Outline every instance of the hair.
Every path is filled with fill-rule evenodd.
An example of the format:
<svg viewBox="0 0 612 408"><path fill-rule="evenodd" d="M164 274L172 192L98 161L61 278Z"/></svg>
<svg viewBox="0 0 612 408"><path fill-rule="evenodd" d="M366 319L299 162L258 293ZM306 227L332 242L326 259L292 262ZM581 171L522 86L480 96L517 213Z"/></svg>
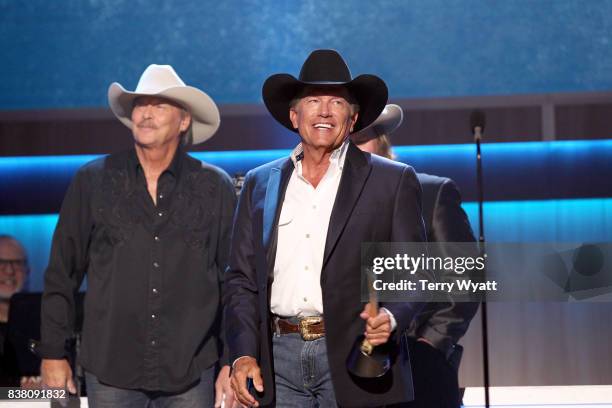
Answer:
<svg viewBox="0 0 612 408"><path fill-rule="evenodd" d="M376 138L377 142L377 154L388 159L395 160L396 156L393 151L391 142L387 135L383 133Z"/></svg>
<svg viewBox="0 0 612 408"><path fill-rule="evenodd" d="M184 147L190 147L193 143L193 134L192 132L193 118L191 118L189 127L185 131L181 132L180 137L180 145Z"/></svg>

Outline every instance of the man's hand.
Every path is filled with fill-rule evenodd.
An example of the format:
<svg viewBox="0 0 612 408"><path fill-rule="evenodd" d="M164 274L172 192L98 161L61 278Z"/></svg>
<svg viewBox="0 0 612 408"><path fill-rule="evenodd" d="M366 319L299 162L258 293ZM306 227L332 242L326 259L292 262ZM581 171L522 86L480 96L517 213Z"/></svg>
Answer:
<svg viewBox="0 0 612 408"><path fill-rule="evenodd" d="M233 369L231 379L231 384L235 397L242 405L258 407L260 405L249 392L247 386L247 379L252 379L255 389L259 392L263 392L264 388L260 370L255 358L249 356L245 356L236 360Z"/></svg>
<svg viewBox="0 0 612 408"><path fill-rule="evenodd" d="M69 393L76 394L77 390L72 377L72 371L68 362L66 359L42 359L41 368L41 374L43 383L43 387L63 389L67 389Z"/></svg>
<svg viewBox="0 0 612 408"><path fill-rule="evenodd" d="M230 370L231 370L229 365L224 365L221 369L218 375L217 379L215 383L215 402L214 407L219 408L223 406L225 408L233 408L235 400L234 397L234 393L231 387Z"/></svg>
<svg viewBox="0 0 612 408"><path fill-rule="evenodd" d="M20 388L25 389L41 389L42 385L42 378L39 376L22 376L20 379Z"/></svg>
<svg viewBox="0 0 612 408"><path fill-rule="evenodd" d="M368 312L368 303L359 316L366 321L366 328L365 337L371 345L376 346L386 343L390 337L391 331L391 323L389 314L382 310L378 310L377 316L371 318Z"/></svg>

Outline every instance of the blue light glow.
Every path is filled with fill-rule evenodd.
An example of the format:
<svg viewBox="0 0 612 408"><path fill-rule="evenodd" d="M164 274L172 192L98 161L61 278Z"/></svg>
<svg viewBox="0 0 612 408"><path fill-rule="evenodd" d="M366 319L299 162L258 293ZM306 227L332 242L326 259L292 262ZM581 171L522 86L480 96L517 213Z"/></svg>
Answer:
<svg viewBox="0 0 612 408"><path fill-rule="evenodd" d="M532 200L612 197L612 184L609 179L612 174L612 140L602 140L588 141L575 141L496 143L483 145L483 161L485 197L486 201ZM82 156L12 157L0 158L0 184L4 196L9 198L0 202L0 214L48 213L57 211L70 180L80 166L100 156L95 154ZM477 197L475 178L475 147L471 144L456 145L400 146L395 148L399 160L410 164L418 171L452 178L460 188L466 201L473 200ZM195 152L191 154L196 158L221 167L231 175L242 173L275 159L288 156L289 149L273 150Z"/></svg>
<svg viewBox="0 0 612 408"><path fill-rule="evenodd" d="M539 142L484 143L482 147L484 159L488 162L493 162L496 166L505 163L500 159L519 159L523 162L527 159L538 159L551 154L576 160L588 155L612 157L612 139L600 140L561 141ZM400 160L414 165L418 171L425 171L433 166L456 166L468 163L471 167L475 158L475 148L473 144L448 144L442 145L408 146L395 146L394 150ZM53 172L64 170L72 172L84 164L102 155L75 155L71 156L48 156L0 157L0 174L7 172L14 174L25 173L36 173L47 170ZM245 172L264 163L289 155L290 150L286 149L276 150L255 150L196 152L189 153L195 157L225 169L228 173Z"/></svg>
<svg viewBox="0 0 612 408"><path fill-rule="evenodd" d="M612 198L606 199L576 199L554 200L485 202L483 211L484 217L485 239L492 242L574 242L579 241L612 242ZM463 205L476 235L478 228L478 204L474 202L465 202Z"/></svg>

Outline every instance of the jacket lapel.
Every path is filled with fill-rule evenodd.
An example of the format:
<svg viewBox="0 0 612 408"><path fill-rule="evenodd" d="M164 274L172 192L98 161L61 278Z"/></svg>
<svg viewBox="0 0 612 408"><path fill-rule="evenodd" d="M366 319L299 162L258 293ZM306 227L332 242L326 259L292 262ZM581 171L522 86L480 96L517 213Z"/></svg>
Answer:
<svg viewBox="0 0 612 408"><path fill-rule="evenodd" d="M264 203L263 216L263 243L266 253L268 264L272 269L276 248L277 230L278 220L282 207L282 203L294 165L289 157L280 167L272 168L269 176Z"/></svg>
<svg viewBox="0 0 612 408"><path fill-rule="evenodd" d="M323 262L323 270L328 261L344 228L361 193L371 170L371 165L366 155L361 152L353 143L349 143L347 154L345 161L343 172L330 219L326 241Z"/></svg>

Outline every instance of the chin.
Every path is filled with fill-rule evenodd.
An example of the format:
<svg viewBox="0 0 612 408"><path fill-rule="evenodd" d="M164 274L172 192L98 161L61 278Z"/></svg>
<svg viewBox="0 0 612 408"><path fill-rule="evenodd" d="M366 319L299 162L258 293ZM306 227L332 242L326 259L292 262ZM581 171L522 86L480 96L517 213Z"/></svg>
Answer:
<svg viewBox="0 0 612 408"><path fill-rule="evenodd" d="M342 142L336 137L324 136L320 136L322 137L318 137L314 138L312 145L318 148L330 148L336 146L340 146Z"/></svg>
<svg viewBox="0 0 612 408"><path fill-rule="evenodd" d="M155 145L156 143L157 145L157 140L156 140L152 138L136 138L134 139L136 144L143 147L150 147Z"/></svg>
<svg viewBox="0 0 612 408"><path fill-rule="evenodd" d="M0 289L0 300L6 300L10 299L13 294L17 292L17 290L15 289Z"/></svg>

